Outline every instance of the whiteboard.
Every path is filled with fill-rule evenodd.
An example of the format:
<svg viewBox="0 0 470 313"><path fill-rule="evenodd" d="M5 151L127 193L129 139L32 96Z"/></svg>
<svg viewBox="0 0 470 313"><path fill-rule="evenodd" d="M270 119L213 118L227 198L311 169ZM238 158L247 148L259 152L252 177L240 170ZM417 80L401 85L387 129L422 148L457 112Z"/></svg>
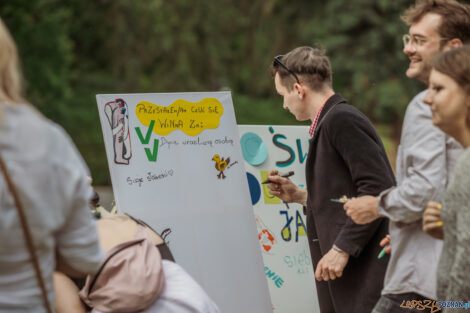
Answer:
<svg viewBox="0 0 470 313"><path fill-rule="evenodd" d="M308 126L269 126L239 125L242 153L244 158L258 232L259 246L263 256L265 275L268 284L273 306L273 313L320 313L312 265L306 233L306 219L301 205L291 203L287 205L282 203L280 199L269 194L267 186L260 183L266 179L266 172L271 169L275 169L284 173L294 171L294 175L289 178L300 187L305 187L305 164L309 146Z"/></svg>
<svg viewBox="0 0 470 313"><path fill-rule="evenodd" d="M208 92L204 93L118 94L97 94L97 102L116 204L119 209L145 221L159 232L168 228L172 231L166 238L177 262L185 268L206 291L224 313L251 312L255 313L272 312L271 303L258 242L255 219L253 213L231 96L229 92Z"/></svg>

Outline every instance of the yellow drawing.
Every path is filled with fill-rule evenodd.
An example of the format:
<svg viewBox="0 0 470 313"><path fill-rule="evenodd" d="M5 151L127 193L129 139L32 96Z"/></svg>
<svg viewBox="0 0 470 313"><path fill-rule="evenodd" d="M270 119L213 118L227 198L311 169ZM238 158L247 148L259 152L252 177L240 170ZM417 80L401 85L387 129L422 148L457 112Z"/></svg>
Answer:
<svg viewBox="0 0 470 313"><path fill-rule="evenodd" d="M297 212L297 219L296 223L297 229L297 237L300 236L307 236L305 228L303 221L301 217L298 213L298 210Z"/></svg>
<svg viewBox="0 0 470 313"><path fill-rule="evenodd" d="M262 184L262 188L263 192L264 200L266 204L277 204L281 203L281 200L273 195L269 193L269 189L267 186L267 184ZM265 181L267 178L267 171L260 171L261 177L261 181Z"/></svg>
<svg viewBox="0 0 470 313"><path fill-rule="evenodd" d="M230 158L227 158L225 161L223 157L221 160L219 154L215 154L212 159L214 162L215 160L215 167L219 172L220 173L216 176L220 179L220 178L225 179L226 177L223 173L229 164L230 160Z"/></svg>
<svg viewBox="0 0 470 313"><path fill-rule="evenodd" d="M286 241L290 241L291 239L291 235L292 237L290 228L287 224L281 231L282 238Z"/></svg>
<svg viewBox="0 0 470 313"><path fill-rule="evenodd" d="M216 98L205 98L198 102L190 102L182 99L178 99L168 106L162 106L146 101L140 101L136 106L135 110L137 118L144 126L149 126L155 120L153 130L157 135L165 136L173 131L178 129L190 136L196 136L206 129L214 129L218 127L220 122L220 117L222 116L224 109L221 103Z"/></svg>

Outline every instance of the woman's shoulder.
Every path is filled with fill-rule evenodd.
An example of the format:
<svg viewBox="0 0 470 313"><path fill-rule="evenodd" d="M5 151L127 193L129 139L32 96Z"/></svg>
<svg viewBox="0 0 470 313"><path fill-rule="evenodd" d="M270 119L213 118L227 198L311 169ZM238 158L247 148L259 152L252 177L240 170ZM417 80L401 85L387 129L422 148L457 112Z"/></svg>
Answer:
<svg viewBox="0 0 470 313"><path fill-rule="evenodd" d="M42 115L39 111L29 104L8 104L3 106L2 107L2 122L1 127L10 132L14 132L16 137L20 136L23 141L31 141L36 140L37 137L41 136L43 142L49 139L54 140L61 136L57 125Z"/></svg>
<svg viewBox="0 0 470 313"><path fill-rule="evenodd" d="M458 201L463 203L467 203L467 200L470 196L470 148L467 148L460 156L454 169L453 176L448 187L446 194L446 202L451 202Z"/></svg>
<svg viewBox="0 0 470 313"><path fill-rule="evenodd" d="M470 148L466 148L460 156L455 167L454 173L456 178L459 177L459 179L465 179L470 185Z"/></svg>
<svg viewBox="0 0 470 313"><path fill-rule="evenodd" d="M15 104L2 107L3 126L0 122L0 127L4 131L0 135L0 143L6 156L15 159L17 162L34 163L39 161L43 164L50 164L57 167L64 167L77 168L77 164L84 169L84 173L88 175L88 170L72 140L62 127L44 116L32 106L27 104Z"/></svg>

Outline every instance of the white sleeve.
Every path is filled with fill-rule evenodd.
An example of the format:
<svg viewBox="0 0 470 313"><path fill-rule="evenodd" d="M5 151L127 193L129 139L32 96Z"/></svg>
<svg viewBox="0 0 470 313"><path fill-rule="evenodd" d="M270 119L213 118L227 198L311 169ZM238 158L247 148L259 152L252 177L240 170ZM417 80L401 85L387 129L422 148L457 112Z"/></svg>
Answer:
<svg viewBox="0 0 470 313"><path fill-rule="evenodd" d="M65 222L63 226L55 235L59 255L75 270L85 273L93 273L97 270L103 255L99 245L97 229L91 213L90 200L93 194L93 191L89 183L86 175L87 169L84 170L85 163L71 142L66 139L69 149L63 149L64 154L63 167L57 169L59 178L62 183L61 190L64 204Z"/></svg>
<svg viewBox="0 0 470 313"><path fill-rule="evenodd" d="M382 192L379 196L378 212L387 217L394 222L412 223L421 219L423 211L426 207L427 202L431 200L438 201L444 190L447 180L449 174L447 173L446 138L445 134L432 124L432 119L431 112L423 109L424 104L420 102L420 107L412 111L405 121L406 130L405 137L406 143L400 147L399 156L400 165L397 162L397 172L401 171L402 180L398 182L398 186L390 188Z"/></svg>

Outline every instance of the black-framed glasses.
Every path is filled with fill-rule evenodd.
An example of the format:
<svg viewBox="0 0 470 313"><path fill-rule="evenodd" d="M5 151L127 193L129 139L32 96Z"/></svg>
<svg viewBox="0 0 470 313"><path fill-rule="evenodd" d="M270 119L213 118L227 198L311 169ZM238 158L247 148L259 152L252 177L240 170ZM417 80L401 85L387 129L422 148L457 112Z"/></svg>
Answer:
<svg viewBox="0 0 470 313"><path fill-rule="evenodd" d="M275 66L279 65L282 67L292 75L296 80L299 85L300 83L300 81L297 75L284 64L281 60L285 55L279 55L274 57L273 66Z"/></svg>

